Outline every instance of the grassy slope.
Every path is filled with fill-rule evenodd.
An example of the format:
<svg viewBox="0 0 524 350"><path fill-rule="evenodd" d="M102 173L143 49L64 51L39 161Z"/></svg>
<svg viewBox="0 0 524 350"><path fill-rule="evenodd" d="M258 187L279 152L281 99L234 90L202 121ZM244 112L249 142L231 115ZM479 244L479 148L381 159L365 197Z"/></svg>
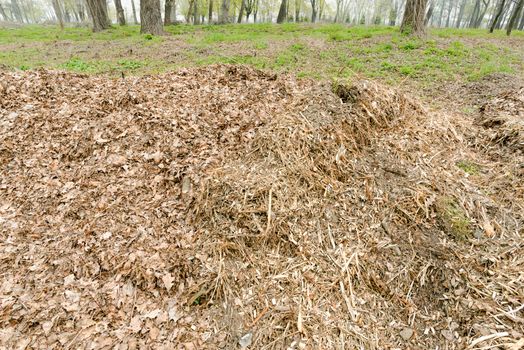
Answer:
<svg viewBox="0 0 524 350"><path fill-rule="evenodd" d="M167 27L169 35L158 37L140 35L138 26L117 27L102 33L92 33L88 28L71 28L61 31L54 27L29 26L13 29L0 29L0 63L12 68L29 69L40 67L56 68L82 72L119 74L123 72L131 74L152 73L175 69L182 66L201 65L221 62L249 64L259 68L290 72L300 77L328 78L347 77L357 74L380 79L395 84L409 79L421 87L451 81L477 80L490 73L501 72L524 76L524 32L516 32L509 38L501 32L489 35L483 30L434 29L424 40L402 37L394 27L349 27L341 25L269 24L242 25L210 26L193 26L183 25Z"/></svg>

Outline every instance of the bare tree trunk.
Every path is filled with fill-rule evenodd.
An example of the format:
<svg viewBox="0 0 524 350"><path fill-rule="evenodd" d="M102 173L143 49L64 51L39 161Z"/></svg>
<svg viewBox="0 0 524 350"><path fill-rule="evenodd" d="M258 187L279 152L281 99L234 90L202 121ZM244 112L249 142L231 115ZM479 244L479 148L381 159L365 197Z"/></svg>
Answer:
<svg viewBox="0 0 524 350"><path fill-rule="evenodd" d="M389 24L390 26L394 26L396 25L396 21L398 9L398 5L396 1L392 4L392 5L390 9L389 18Z"/></svg>
<svg viewBox="0 0 524 350"><path fill-rule="evenodd" d="M160 2L159 0L140 0L140 8L141 28L140 32L155 35L161 35L164 33L162 23L161 13Z"/></svg>
<svg viewBox="0 0 524 350"><path fill-rule="evenodd" d="M259 7L259 0L254 0L253 18L254 23L257 23L257 18Z"/></svg>
<svg viewBox="0 0 524 350"><path fill-rule="evenodd" d="M294 20L297 24L300 20L300 0L295 0L295 16Z"/></svg>
<svg viewBox="0 0 524 350"><path fill-rule="evenodd" d="M495 16L491 24L489 32L493 34L494 30L498 24L502 17L503 12L505 7L505 4L506 0L500 0L500 2Z"/></svg>
<svg viewBox="0 0 524 350"><path fill-rule="evenodd" d="M460 28L466 5L466 0L462 0L460 6L459 12L456 20L455 25L456 28Z"/></svg>
<svg viewBox="0 0 524 350"><path fill-rule="evenodd" d="M427 0L408 0L406 4L404 15L401 26L401 32L405 34L423 35L425 33L425 29L424 22L426 11Z"/></svg>
<svg viewBox="0 0 524 350"><path fill-rule="evenodd" d="M432 2L429 8L425 17L424 24L426 27L432 18L434 10L434 5Z"/></svg>
<svg viewBox="0 0 524 350"><path fill-rule="evenodd" d="M222 0L220 13L219 14L219 23L222 24L228 23L230 19L229 18L230 0Z"/></svg>
<svg viewBox="0 0 524 350"><path fill-rule="evenodd" d="M85 11L84 4L82 0L77 0L76 2L76 6L77 10L80 20L81 21L82 21L86 20L86 16Z"/></svg>
<svg viewBox="0 0 524 350"><path fill-rule="evenodd" d="M317 5L318 7L317 1L319 0L310 0L311 6L312 8L311 23L315 23L317 19L317 9L318 11Z"/></svg>
<svg viewBox="0 0 524 350"><path fill-rule="evenodd" d="M54 12L58 22L61 29L64 29L64 22L62 10L58 1L59 0L52 0L52 4Z"/></svg>
<svg viewBox="0 0 524 350"><path fill-rule="evenodd" d="M7 21L11 21L11 17L7 15L7 14L1 3L0 4L0 14L6 22Z"/></svg>
<svg viewBox="0 0 524 350"><path fill-rule="evenodd" d="M12 17L17 21L21 23L23 23L24 22L20 8L17 0L11 0L11 9Z"/></svg>
<svg viewBox="0 0 524 350"><path fill-rule="evenodd" d="M110 27L109 22L107 11L107 5L105 0L86 0L89 13L91 18L93 22L93 31L96 32L101 31Z"/></svg>
<svg viewBox="0 0 524 350"><path fill-rule="evenodd" d="M208 9L208 23L211 24L212 22L213 6L213 0L209 0Z"/></svg>
<svg viewBox="0 0 524 350"><path fill-rule="evenodd" d="M479 14L475 23L475 28L476 28L480 27L484 18L488 8L491 0L482 0L482 1L484 5L484 9Z"/></svg>
<svg viewBox="0 0 524 350"><path fill-rule="evenodd" d="M521 14L521 18L520 23L518 27L518 29L522 31L523 29L524 31L524 9Z"/></svg>
<svg viewBox="0 0 524 350"><path fill-rule="evenodd" d="M197 25L200 24L200 17L198 13L198 0L194 0L193 3L193 24Z"/></svg>
<svg viewBox="0 0 524 350"><path fill-rule="evenodd" d="M241 0L241 5L239 13L237 20L237 23L241 23L242 22L242 18L244 14L245 8L245 0Z"/></svg>
<svg viewBox="0 0 524 350"><path fill-rule="evenodd" d="M137 24L139 23L136 12L135 3L134 5L134 0L131 0L131 2L133 18L134 23Z"/></svg>
<svg viewBox="0 0 524 350"><path fill-rule="evenodd" d="M282 0L277 18L277 23L282 23L285 21L286 13L286 6L287 0Z"/></svg>
<svg viewBox="0 0 524 350"><path fill-rule="evenodd" d="M524 0L519 0L517 4L515 6L512 14L507 26L506 32L508 36L510 35L513 29L516 25L521 12L524 6Z"/></svg>
<svg viewBox="0 0 524 350"><path fill-rule="evenodd" d="M164 9L164 25L166 26L172 24L171 16L172 10L172 0L165 0Z"/></svg>
<svg viewBox="0 0 524 350"><path fill-rule="evenodd" d="M480 0L475 0L475 4L472 12L471 15L468 27L472 28L473 27L475 26L475 23L478 16L478 14L480 11Z"/></svg>
<svg viewBox="0 0 524 350"><path fill-rule="evenodd" d="M438 21L438 27L442 27L442 20L444 15L445 1L447 0L442 0L442 3L440 9Z"/></svg>
<svg viewBox="0 0 524 350"><path fill-rule="evenodd" d="M453 7L453 1L450 1L449 3L447 17L446 23L445 27L450 27L450 23L451 15Z"/></svg>
<svg viewBox="0 0 524 350"><path fill-rule="evenodd" d="M121 0L114 0L116 11L118 24L122 26L126 24L125 16L123 7L122 6Z"/></svg>

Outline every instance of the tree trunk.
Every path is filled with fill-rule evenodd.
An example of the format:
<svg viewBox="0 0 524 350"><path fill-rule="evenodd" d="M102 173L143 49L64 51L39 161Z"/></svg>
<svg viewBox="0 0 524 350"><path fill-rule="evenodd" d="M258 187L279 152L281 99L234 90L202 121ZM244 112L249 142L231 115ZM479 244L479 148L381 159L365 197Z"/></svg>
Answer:
<svg viewBox="0 0 524 350"><path fill-rule="evenodd" d="M136 12L135 3L134 5L134 0L131 0L131 2L133 18L134 23L137 24L139 23Z"/></svg>
<svg viewBox="0 0 524 350"><path fill-rule="evenodd" d="M230 0L222 0L221 7L219 15L219 21L217 21L221 24L224 24L229 22L229 14L230 4Z"/></svg>
<svg viewBox="0 0 524 350"><path fill-rule="evenodd" d="M502 17L503 12L505 7L505 4L506 0L501 0L495 16L491 24L489 32L493 34L494 30L498 24Z"/></svg>
<svg viewBox="0 0 524 350"><path fill-rule="evenodd" d="M513 29L517 24L517 22L524 6L524 0L519 0L517 4L514 7L514 9L510 19L507 26L506 32L508 36L510 35Z"/></svg>
<svg viewBox="0 0 524 350"><path fill-rule="evenodd" d="M448 10L446 23L445 27L450 27L450 23L451 15L453 7L453 1L450 1L449 4Z"/></svg>
<svg viewBox="0 0 524 350"><path fill-rule="evenodd" d="M295 0L295 16L294 20L297 24L300 20L300 0Z"/></svg>
<svg viewBox="0 0 524 350"><path fill-rule="evenodd" d="M242 18L244 14L245 8L245 0L241 0L241 5L239 13L237 20L237 23L241 23L242 22Z"/></svg>
<svg viewBox="0 0 524 350"><path fill-rule="evenodd" d="M197 25L200 24L200 17L198 13L198 0L194 0L193 3L193 24Z"/></svg>
<svg viewBox="0 0 524 350"><path fill-rule="evenodd" d="M172 10L172 0L165 0L164 9L164 25L166 26L172 24L171 16Z"/></svg>
<svg viewBox="0 0 524 350"><path fill-rule="evenodd" d="M143 33L155 35L161 35L164 33L162 23L161 13L160 2L159 0L140 0L140 8L141 28L140 32Z"/></svg>
<svg viewBox="0 0 524 350"><path fill-rule="evenodd" d="M209 0L208 9L208 23L211 24L212 22L213 6L213 0Z"/></svg>
<svg viewBox="0 0 524 350"><path fill-rule="evenodd" d="M107 12L107 5L105 0L86 0L87 5L90 16L93 22L93 31L98 32L109 28L110 24Z"/></svg>
<svg viewBox="0 0 524 350"><path fill-rule="evenodd" d="M0 4L0 15L2 15L3 19L6 21L11 21L11 17L7 15L7 14L1 3Z"/></svg>
<svg viewBox="0 0 524 350"><path fill-rule="evenodd" d="M462 21L462 20L464 13L466 4L466 0L462 0L462 3L461 1L459 12L456 20L455 25L456 28L460 28Z"/></svg>
<svg viewBox="0 0 524 350"><path fill-rule="evenodd" d="M286 6L287 0L282 0L277 18L277 23L282 23L285 21L286 13Z"/></svg>
<svg viewBox="0 0 524 350"><path fill-rule="evenodd" d="M434 10L434 6L433 3L432 3L429 8L426 15L424 22L424 24L426 27L431 20L433 15Z"/></svg>
<svg viewBox="0 0 524 350"><path fill-rule="evenodd" d="M121 0L114 0L117 16L117 20L120 26L122 26L126 24L125 16L123 7L122 6Z"/></svg>
<svg viewBox="0 0 524 350"><path fill-rule="evenodd" d="M319 0L310 0L311 5L312 9L311 19L311 23L315 23L317 18L317 1Z"/></svg>
<svg viewBox="0 0 524 350"><path fill-rule="evenodd" d="M24 22L19 5L17 0L11 0L11 9L12 17L17 21L21 23L23 23Z"/></svg>
<svg viewBox="0 0 524 350"><path fill-rule="evenodd" d="M398 9L397 7L398 5L396 2L392 4L389 15L389 24L390 26L394 26L396 25L396 21Z"/></svg>
<svg viewBox="0 0 524 350"><path fill-rule="evenodd" d="M491 0L482 0L484 4L484 8L482 12L480 12L475 23L475 28L476 28L480 27L487 11L489 4Z"/></svg>
<svg viewBox="0 0 524 350"><path fill-rule="evenodd" d="M442 0L442 3L440 9L438 20L438 27L442 27L442 20L444 15L445 1L447 0Z"/></svg>
<svg viewBox="0 0 524 350"><path fill-rule="evenodd" d="M52 6L59 25L61 29L64 29L64 22L62 10L58 1L59 0L52 0Z"/></svg>
<svg viewBox="0 0 524 350"><path fill-rule="evenodd" d="M480 11L480 0L475 0L475 4L471 15L468 27L472 28L473 27L475 26L475 23L478 16L478 14Z"/></svg>
<svg viewBox="0 0 524 350"><path fill-rule="evenodd" d="M524 31L524 9L521 14L521 18L520 23L518 27L518 29L522 31L523 29Z"/></svg>
<svg viewBox="0 0 524 350"><path fill-rule="evenodd" d="M406 4L404 15L401 26L401 32L405 34L423 35L425 33L425 29L424 22L426 11L427 0L408 0Z"/></svg>

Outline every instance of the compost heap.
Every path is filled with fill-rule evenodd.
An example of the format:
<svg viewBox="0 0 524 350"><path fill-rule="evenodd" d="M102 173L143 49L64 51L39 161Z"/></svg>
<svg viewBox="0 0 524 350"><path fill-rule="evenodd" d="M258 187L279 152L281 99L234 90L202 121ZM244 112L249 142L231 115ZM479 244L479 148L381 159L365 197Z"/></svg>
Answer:
<svg viewBox="0 0 524 350"><path fill-rule="evenodd" d="M524 246L523 242L524 204L522 162L501 159L480 146L486 142L483 126L467 118L428 111L399 92L370 81L327 84L272 75L245 67L220 65L159 75L119 79L46 71L0 73L0 268L0 348L63 349L207 349L332 349L441 348L452 349L493 347L519 349L524 343ZM496 141L488 147L506 147Z"/></svg>

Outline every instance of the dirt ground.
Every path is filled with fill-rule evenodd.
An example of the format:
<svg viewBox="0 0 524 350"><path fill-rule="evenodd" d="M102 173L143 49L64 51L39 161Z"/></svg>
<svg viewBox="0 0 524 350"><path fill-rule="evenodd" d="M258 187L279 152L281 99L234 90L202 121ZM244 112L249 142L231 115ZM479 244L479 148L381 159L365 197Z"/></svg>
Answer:
<svg viewBox="0 0 524 350"><path fill-rule="evenodd" d="M50 71L0 72L0 273L0 348L7 349L163 349L521 349L524 345L524 89L518 78L494 76L466 85L448 86L448 107L426 108L417 98L372 81L324 83L267 73L243 66L218 65L151 76L115 78ZM464 103L472 109L470 113L457 112Z"/></svg>

